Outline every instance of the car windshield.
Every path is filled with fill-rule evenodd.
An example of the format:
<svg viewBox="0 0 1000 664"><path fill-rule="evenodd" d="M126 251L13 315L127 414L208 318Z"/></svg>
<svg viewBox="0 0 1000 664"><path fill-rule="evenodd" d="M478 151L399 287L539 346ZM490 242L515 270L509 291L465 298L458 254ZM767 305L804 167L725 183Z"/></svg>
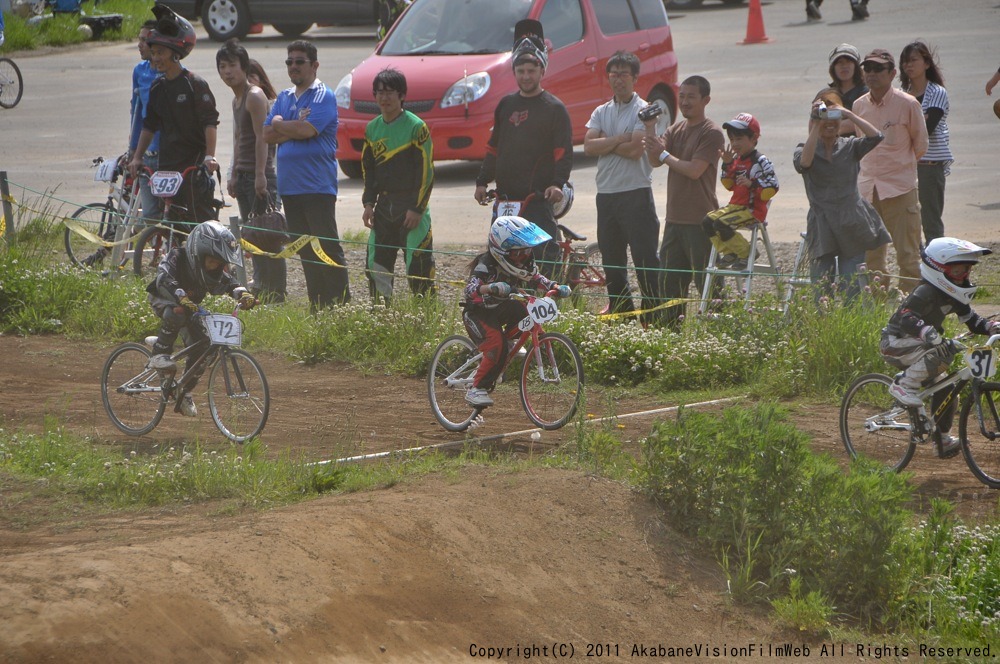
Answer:
<svg viewBox="0 0 1000 664"><path fill-rule="evenodd" d="M533 0L418 0L401 18L382 48L381 54L386 56L498 53L510 51L513 45L513 34L515 22L527 17Z"/></svg>

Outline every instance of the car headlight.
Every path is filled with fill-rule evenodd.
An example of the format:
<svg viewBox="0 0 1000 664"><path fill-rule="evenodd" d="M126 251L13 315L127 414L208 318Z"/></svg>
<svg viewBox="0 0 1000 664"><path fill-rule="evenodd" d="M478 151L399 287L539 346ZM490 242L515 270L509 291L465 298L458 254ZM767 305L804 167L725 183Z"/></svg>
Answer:
<svg viewBox="0 0 1000 664"><path fill-rule="evenodd" d="M338 108L350 109L352 78L353 78L352 73L347 73L340 81L335 89L334 93Z"/></svg>
<svg viewBox="0 0 1000 664"><path fill-rule="evenodd" d="M463 105L477 100L485 95L489 89L491 81L489 74L485 72L481 72L464 77L451 86L444 95L441 102L441 108Z"/></svg>

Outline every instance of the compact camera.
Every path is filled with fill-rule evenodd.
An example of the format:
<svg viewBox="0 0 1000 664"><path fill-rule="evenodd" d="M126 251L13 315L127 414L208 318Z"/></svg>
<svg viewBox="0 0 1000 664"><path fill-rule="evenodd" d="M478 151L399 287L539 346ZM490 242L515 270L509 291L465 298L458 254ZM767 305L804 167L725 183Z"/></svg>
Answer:
<svg viewBox="0 0 1000 664"><path fill-rule="evenodd" d="M819 120L842 120L842 112L840 108L828 109L824 102L819 104L818 111Z"/></svg>
<svg viewBox="0 0 1000 664"><path fill-rule="evenodd" d="M657 117L663 113L663 108L658 104L653 103L643 108L638 111L638 118L642 121L650 120Z"/></svg>

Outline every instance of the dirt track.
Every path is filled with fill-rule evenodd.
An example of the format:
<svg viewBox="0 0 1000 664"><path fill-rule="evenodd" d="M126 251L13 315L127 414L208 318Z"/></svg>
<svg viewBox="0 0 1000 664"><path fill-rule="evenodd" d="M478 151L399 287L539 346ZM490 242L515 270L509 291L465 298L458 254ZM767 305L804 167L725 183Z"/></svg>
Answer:
<svg viewBox="0 0 1000 664"><path fill-rule="evenodd" d="M219 516L210 505L95 516L46 501L21 502L23 484L0 477L0 625L0 660L5 662L266 661L470 661L469 647L571 644L579 651L589 643L619 644L619 655L603 661L626 661L634 644L686 646L783 642L797 636L777 633L761 616L726 606L718 565L671 532L646 500L618 484L577 472L536 470L516 474L471 467L454 477L436 476L369 493L329 497L264 513ZM302 367L275 356L261 356L275 399L265 438L271 452L293 449L314 460L454 440L430 416L422 381L365 375L343 366ZM139 451L198 438L208 447L225 445L207 417L189 421L171 413L151 436L135 441L117 433L101 410L98 383L100 360L109 349L55 337L0 337L0 421L4 428L40 429L48 413L74 431ZM940 495L959 502L962 514L975 519L995 508L997 496L974 481L960 458L939 462L921 449L911 467L922 499ZM815 436L815 446L841 457L833 408L805 405L794 408L796 423ZM480 432L487 435L529 427L515 400L499 405ZM519 450L541 453L560 441L548 433L535 447L527 437L510 441ZM625 438L639 440L650 421L626 420ZM617 403L618 412L665 403ZM754 657L724 656L715 661L755 661ZM503 661L524 660L513 650Z"/></svg>

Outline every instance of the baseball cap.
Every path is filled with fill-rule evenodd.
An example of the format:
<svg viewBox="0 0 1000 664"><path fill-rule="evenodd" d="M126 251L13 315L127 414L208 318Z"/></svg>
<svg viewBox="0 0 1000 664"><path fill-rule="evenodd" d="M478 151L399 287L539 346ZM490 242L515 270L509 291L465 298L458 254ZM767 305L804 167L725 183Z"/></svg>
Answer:
<svg viewBox="0 0 1000 664"><path fill-rule="evenodd" d="M722 128L743 131L749 130L754 138L760 137L760 123L751 114L745 113L740 113L731 120L724 123Z"/></svg>
<svg viewBox="0 0 1000 664"><path fill-rule="evenodd" d="M838 59L842 57L846 57L852 60L857 64L860 64L861 60L861 56L859 50L853 45L846 43L842 43L834 49L829 56L829 62L831 65Z"/></svg>
<svg viewBox="0 0 1000 664"><path fill-rule="evenodd" d="M869 62L873 62L881 64L887 64L894 67L895 63L893 55L888 51L884 49L874 49L866 55L862 63Z"/></svg>

